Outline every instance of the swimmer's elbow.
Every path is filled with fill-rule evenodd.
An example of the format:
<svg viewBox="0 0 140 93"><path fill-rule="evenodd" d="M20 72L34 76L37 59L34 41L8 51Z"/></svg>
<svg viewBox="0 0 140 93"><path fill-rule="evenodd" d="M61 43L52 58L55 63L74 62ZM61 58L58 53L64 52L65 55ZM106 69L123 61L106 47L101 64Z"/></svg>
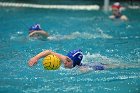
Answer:
<svg viewBox="0 0 140 93"><path fill-rule="evenodd" d="M46 50L42 52L35 56L35 57L39 59L48 55L51 54L51 50Z"/></svg>
<svg viewBox="0 0 140 93"><path fill-rule="evenodd" d="M31 33L27 36L30 37L34 36L33 35L33 33Z"/></svg>
<svg viewBox="0 0 140 93"><path fill-rule="evenodd" d="M52 50L45 50L45 53L50 54L52 53Z"/></svg>

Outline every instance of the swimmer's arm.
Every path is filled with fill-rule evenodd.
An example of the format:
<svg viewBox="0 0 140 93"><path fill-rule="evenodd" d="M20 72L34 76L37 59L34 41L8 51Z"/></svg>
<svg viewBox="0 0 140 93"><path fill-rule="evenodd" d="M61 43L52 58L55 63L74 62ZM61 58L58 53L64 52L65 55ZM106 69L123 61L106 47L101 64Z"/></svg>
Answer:
<svg viewBox="0 0 140 93"><path fill-rule="evenodd" d="M38 54L29 60L28 65L30 66L34 66L32 65L36 64L39 59L44 57L50 54L53 54L60 58L61 60L65 57L63 55L50 51L52 50L47 50L45 51L44 51Z"/></svg>
<svg viewBox="0 0 140 93"><path fill-rule="evenodd" d="M30 36L28 37L31 37L35 34L39 34L43 36L48 37L49 36L48 33L42 30L38 31L34 31L28 35Z"/></svg>

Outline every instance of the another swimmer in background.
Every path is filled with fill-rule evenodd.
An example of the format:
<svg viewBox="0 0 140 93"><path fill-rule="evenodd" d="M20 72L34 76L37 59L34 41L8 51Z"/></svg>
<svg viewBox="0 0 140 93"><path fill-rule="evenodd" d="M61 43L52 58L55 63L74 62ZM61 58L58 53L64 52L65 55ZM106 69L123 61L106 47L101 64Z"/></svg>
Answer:
<svg viewBox="0 0 140 93"><path fill-rule="evenodd" d="M111 19L120 19L124 21L127 21L129 19L124 15L122 15L120 10L121 6L119 2L117 2L113 4L112 7L112 15L108 17Z"/></svg>
<svg viewBox="0 0 140 93"><path fill-rule="evenodd" d="M49 37L48 33L41 29L40 24L36 24L34 25L29 28L29 35L28 36L32 38L39 39L47 39L48 35Z"/></svg>
<svg viewBox="0 0 140 93"><path fill-rule="evenodd" d="M78 67L80 71L85 72L86 72L94 70L103 70L112 68L116 68L127 67L127 65L112 64L108 64L96 62L86 63L81 63L81 62L83 58L83 54L81 50L79 48L78 50L74 50L69 52L67 55L63 55L52 51L51 50L47 50L40 53L35 56L29 60L28 65L31 66L35 65L38 61L39 59L45 57L50 54L52 54L58 57L61 61L61 63L63 63L65 68L69 68L70 69L76 67Z"/></svg>

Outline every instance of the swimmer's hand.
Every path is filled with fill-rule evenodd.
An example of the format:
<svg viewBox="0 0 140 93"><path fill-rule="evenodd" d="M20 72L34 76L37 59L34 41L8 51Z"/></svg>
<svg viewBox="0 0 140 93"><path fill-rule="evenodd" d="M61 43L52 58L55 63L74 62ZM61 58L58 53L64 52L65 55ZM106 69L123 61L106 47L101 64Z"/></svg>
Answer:
<svg viewBox="0 0 140 93"><path fill-rule="evenodd" d="M124 15L122 15L121 18L121 20L126 21L129 19Z"/></svg>
<svg viewBox="0 0 140 93"><path fill-rule="evenodd" d="M37 64L38 59L37 59L34 57L30 59L28 63L29 66L33 66L33 65Z"/></svg>

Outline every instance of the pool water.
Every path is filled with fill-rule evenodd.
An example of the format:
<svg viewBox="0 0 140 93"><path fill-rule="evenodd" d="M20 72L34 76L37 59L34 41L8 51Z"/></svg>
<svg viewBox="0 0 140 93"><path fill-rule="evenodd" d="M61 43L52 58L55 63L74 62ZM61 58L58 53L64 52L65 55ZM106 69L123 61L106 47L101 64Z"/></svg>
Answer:
<svg viewBox="0 0 140 93"><path fill-rule="evenodd" d="M126 9L123 13L129 17L129 21L125 22L118 20L109 20L108 17L111 13L106 13L101 10L95 11L86 11L70 10L48 9L43 9L21 8L1 7L0 10L0 59L0 93L64 93L140 93L140 23L140 9ZM28 67L28 60L35 55L42 51L48 49L50 49L54 51L65 55L69 51L75 49L82 49L84 56L83 62L99 62L113 64L123 64L134 65L133 68L126 67L101 71L94 71L86 73L82 73L75 68L70 70L62 67L58 70L54 71L48 71L43 69L42 63L42 59L40 59L37 65L33 67ZM27 37L28 33L28 29L31 25L37 23L39 23L43 29L47 31L51 35L47 40L32 40Z"/></svg>

